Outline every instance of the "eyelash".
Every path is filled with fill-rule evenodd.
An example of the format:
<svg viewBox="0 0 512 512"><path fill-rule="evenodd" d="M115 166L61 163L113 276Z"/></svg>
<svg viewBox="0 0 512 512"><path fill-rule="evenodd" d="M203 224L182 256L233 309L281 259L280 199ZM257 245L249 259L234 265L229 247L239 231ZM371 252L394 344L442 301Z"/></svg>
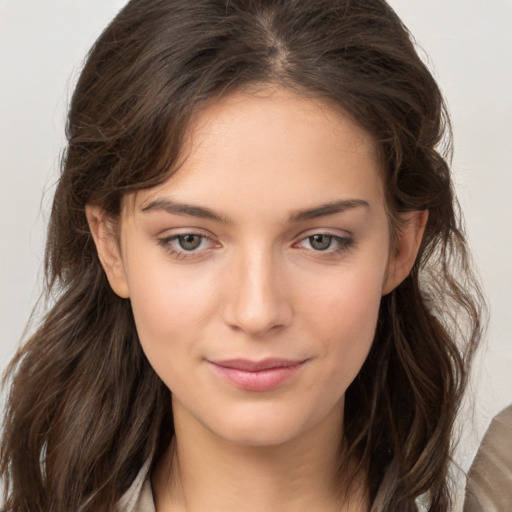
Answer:
<svg viewBox="0 0 512 512"><path fill-rule="evenodd" d="M355 241L352 237L345 237L337 235L327 232L318 232L310 235L301 239L298 243L302 243L308 240L311 244L311 240L315 237L320 236L327 237L330 239L330 243L329 247L323 250L318 249L318 250L306 248L303 249L314 252L316 257L327 257L340 254L345 252L353 246ZM335 249L331 249L332 242L335 242L337 245Z"/></svg>
<svg viewBox="0 0 512 512"><path fill-rule="evenodd" d="M196 250L188 251L184 249L177 249L172 246L172 242L177 241L184 238L188 236L193 236L200 237L201 241L200 245L202 245L204 241L212 241L212 239L205 235L198 233L190 232L188 233L183 233L163 238L158 240L159 245L163 247L166 252L177 259L182 260L184 259L198 257L200 252Z"/></svg>
<svg viewBox="0 0 512 512"><path fill-rule="evenodd" d="M316 250L312 248L306 248L302 247L303 250L314 252L316 257L327 257L340 254L350 249L354 245L355 241L352 237L344 237L327 232L316 232L301 239L292 246L296 247L303 242L310 240L317 236L322 236L330 238L330 246L323 250ZM181 240L188 236L193 236L200 237L201 241L198 248L202 245L204 241L208 241L212 242L212 239L204 234L190 232L169 236L158 240L158 244L170 255L179 260L198 258L203 251L195 249L193 250L177 249L173 247L172 242ZM331 249L332 242L337 244L337 248Z"/></svg>

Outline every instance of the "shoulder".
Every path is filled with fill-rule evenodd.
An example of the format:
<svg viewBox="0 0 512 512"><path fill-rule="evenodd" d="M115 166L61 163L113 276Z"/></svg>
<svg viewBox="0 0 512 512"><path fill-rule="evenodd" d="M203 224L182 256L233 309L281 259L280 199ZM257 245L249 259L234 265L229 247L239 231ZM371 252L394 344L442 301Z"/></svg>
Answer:
<svg viewBox="0 0 512 512"><path fill-rule="evenodd" d="M148 460L141 469L130 487L121 498L116 508L116 512L156 512L155 509L149 474L150 461Z"/></svg>
<svg viewBox="0 0 512 512"><path fill-rule="evenodd" d="M512 500L512 488L510 484L512 480L512 404L493 419L484 437L468 474L464 512L475 512L483 510L490 510L498 512L510 510L510 504Z"/></svg>

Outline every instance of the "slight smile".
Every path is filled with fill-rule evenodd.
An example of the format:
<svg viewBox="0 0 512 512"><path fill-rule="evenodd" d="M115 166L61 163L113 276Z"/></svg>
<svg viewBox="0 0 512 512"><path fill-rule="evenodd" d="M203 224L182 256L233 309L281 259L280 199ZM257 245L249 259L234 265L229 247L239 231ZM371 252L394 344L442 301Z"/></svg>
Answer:
<svg viewBox="0 0 512 512"><path fill-rule="evenodd" d="M258 361L254 361L243 359L237 359L214 361L209 361L215 373L229 383L241 389L248 391L270 391L280 386L300 371L308 360L293 360L277 358L271 358Z"/></svg>

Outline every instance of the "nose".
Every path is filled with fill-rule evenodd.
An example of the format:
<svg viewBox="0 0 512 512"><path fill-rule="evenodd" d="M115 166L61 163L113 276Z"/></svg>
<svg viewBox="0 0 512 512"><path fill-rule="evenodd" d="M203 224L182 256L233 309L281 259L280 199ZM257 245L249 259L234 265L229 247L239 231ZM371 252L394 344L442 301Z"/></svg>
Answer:
<svg viewBox="0 0 512 512"><path fill-rule="evenodd" d="M276 261L271 252L248 250L245 255L239 256L230 271L230 276L226 276L228 282L226 300L224 310L224 320L231 328L242 331L253 338L261 338L290 324L293 314L292 305L289 298L290 292L286 284L281 265Z"/></svg>

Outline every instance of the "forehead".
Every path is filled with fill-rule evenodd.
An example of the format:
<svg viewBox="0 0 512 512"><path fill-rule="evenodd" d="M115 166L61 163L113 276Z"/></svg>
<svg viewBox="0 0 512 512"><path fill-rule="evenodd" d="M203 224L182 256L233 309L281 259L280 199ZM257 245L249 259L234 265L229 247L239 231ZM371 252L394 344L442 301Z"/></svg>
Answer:
<svg viewBox="0 0 512 512"><path fill-rule="evenodd" d="M213 207L226 206L225 202L236 197L247 205L258 203L298 206L291 203L315 202L337 200L343 195L382 195L382 180L377 146L371 135L361 127L338 105L325 99L306 97L279 87L268 87L253 91L239 91L206 103L194 113L187 130L181 155L179 168L160 186L137 193L136 203L142 206L160 195L178 195L180 200L206 202Z"/></svg>

